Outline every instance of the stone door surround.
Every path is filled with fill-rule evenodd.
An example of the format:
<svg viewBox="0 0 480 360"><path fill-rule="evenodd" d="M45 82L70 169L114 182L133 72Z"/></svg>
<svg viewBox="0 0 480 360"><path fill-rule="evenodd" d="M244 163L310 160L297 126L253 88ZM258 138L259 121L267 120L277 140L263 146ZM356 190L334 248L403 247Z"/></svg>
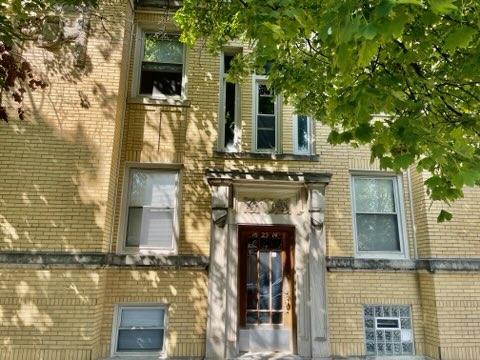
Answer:
<svg viewBox="0 0 480 360"><path fill-rule="evenodd" d="M211 212L211 230L206 351L206 359L231 359L239 356L238 341L238 272L238 243L237 232L239 225L293 225L295 229L295 287L296 340L298 356L311 359L327 359L330 355L327 320L325 238L324 219L325 203L324 199L325 187L329 182L330 174L320 173L302 173L255 171L248 172L215 170L208 170L205 176L212 193Z"/></svg>

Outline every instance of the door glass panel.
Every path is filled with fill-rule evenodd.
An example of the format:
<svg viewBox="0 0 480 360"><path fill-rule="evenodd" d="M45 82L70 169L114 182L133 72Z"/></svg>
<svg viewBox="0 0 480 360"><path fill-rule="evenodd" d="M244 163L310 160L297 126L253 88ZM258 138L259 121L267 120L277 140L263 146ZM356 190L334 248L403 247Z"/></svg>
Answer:
<svg viewBox="0 0 480 360"><path fill-rule="evenodd" d="M282 232L256 232L250 234L246 244L247 248L247 255L245 260L246 268L246 290L246 308L246 325L265 324L283 324L283 300L284 254L282 244Z"/></svg>
<svg viewBox="0 0 480 360"><path fill-rule="evenodd" d="M281 252L271 252L271 263L272 281L271 279L272 287L272 309L277 310L282 310L282 268Z"/></svg>
<svg viewBox="0 0 480 360"><path fill-rule="evenodd" d="M259 255L259 309L265 310L270 308L270 253L262 251Z"/></svg>

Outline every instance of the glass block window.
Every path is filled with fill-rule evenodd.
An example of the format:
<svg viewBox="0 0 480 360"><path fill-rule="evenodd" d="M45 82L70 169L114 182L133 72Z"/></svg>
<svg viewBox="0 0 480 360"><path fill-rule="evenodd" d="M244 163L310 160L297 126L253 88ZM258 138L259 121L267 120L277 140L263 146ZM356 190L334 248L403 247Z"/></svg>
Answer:
<svg viewBox="0 0 480 360"><path fill-rule="evenodd" d="M409 306L385 305L366 305L364 308L364 322L366 350L366 355L413 355L413 334L411 318L411 311Z"/></svg>
<svg viewBox="0 0 480 360"><path fill-rule="evenodd" d="M400 212L399 187L397 177L375 177L363 175L358 175L353 177L353 202L355 233L357 253L362 254L403 254L403 241Z"/></svg>
<svg viewBox="0 0 480 360"><path fill-rule="evenodd" d="M163 307L121 306L118 310L115 325L113 344L114 346L112 354L128 354L133 355L135 354L162 353L164 348L165 326L165 310Z"/></svg>

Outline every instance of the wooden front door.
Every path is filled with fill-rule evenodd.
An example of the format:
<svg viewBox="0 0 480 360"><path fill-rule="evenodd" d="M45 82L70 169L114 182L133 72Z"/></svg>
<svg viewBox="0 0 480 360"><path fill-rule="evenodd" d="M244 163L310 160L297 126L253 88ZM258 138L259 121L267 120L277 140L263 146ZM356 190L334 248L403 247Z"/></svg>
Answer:
<svg viewBox="0 0 480 360"><path fill-rule="evenodd" d="M294 238L295 231L294 227L284 226L240 226L239 231L239 321L240 329L244 329L243 338L248 335L248 341L244 339L244 344L249 343L247 351L252 351L252 347L258 347L254 350L293 351L294 343Z"/></svg>

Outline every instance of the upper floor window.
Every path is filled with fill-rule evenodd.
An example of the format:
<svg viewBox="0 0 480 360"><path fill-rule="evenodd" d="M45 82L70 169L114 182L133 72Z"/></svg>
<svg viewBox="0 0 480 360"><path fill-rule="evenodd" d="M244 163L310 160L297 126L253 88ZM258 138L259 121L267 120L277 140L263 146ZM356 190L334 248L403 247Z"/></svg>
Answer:
<svg viewBox="0 0 480 360"><path fill-rule="evenodd" d="M293 120L293 132L294 154L312 154L312 122L310 118L305 115L294 115Z"/></svg>
<svg viewBox="0 0 480 360"><path fill-rule="evenodd" d="M240 89L237 83L227 81L228 73L230 69L232 61L238 51L235 49L230 49L222 54L221 65L221 71L220 110L219 149L227 151L234 151L238 150L239 140L239 97Z"/></svg>
<svg viewBox="0 0 480 360"><path fill-rule="evenodd" d="M143 96L158 97L181 97L183 92L184 54L184 48L177 38L160 33L148 32L143 32L142 37L141 58L139 88L139 94Z"/></svg>
<svg viewBox="0 0 480 360"><path fill-rule="evenodd" d="M112 352L112 356L119 355L157 355L164 352L165 326L165 308L162 306L119 306L117 309L113 327Z"/></svg>
<svg viewBox="0 0 480 360"><path fill-rule="evenodd" d="M378 257L401 256L405 256L405 249L401 211L401 201L398 177L394 176L379 176L357 175L352 177L354 223L356 243L356 250L358 255L362 255Z"/></svg>
<svg viewBox="0 0 480 360"><path fill-rule="evenodd" d="M268 88L266 82L261 78L255 78L255 93L254 120L255 125L254 128L254 150L260 152L275 152L278 148L277 141L278 143L278 113L277 104L278 100L273 89Z"/></svg>
<svg viewBox="0 0 480 360"><path fill-rule="evenodd" d="M126 230L125 249L130 250L158 250L169 253L175 251L176 247L177 221L177 213L178 173L175 171L171 171L144 169L131 169L129 176L128 200L127 213Z"/></svg>

